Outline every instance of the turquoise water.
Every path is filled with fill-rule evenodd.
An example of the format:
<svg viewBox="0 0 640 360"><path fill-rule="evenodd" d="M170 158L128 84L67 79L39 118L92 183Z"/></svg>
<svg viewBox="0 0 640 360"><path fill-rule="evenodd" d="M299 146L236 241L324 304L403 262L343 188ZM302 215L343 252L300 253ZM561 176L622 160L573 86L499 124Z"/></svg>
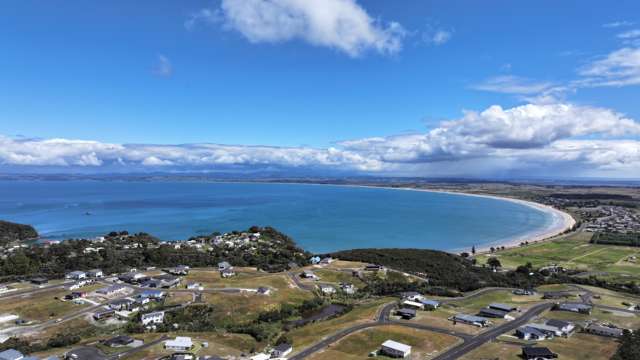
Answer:
<svg viewBox="0 0 640 360"><path fill-rule="evenodd" d="M0 219L31 224L45 237L57 239L100 236L112 230L145 231L165 240L185 239L194 235L245 229L252 225L270 225L290 235L305 249L316 252L365 247L412 247L451 250L496 243L537 231L550 225L554 221L551 215L523 205L494 199L438 193L372 188L345 187L324 185L238 183L56 181L1 181L0 186Z"/></svg>

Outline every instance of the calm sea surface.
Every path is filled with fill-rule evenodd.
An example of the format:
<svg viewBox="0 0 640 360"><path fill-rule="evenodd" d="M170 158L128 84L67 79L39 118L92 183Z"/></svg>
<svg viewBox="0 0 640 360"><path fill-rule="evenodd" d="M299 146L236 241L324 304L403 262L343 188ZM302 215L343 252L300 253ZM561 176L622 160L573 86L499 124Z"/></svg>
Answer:
<svg viewBox="0 0 640 360"><path fill-rule="evenodd" d="M44 237L56 239L99 236L113 230L145 231L165 240L177 240L218 231L244 230L252 225L270 225L290 235L305 249L318 252L365 247L411 247L450 250L500 242L534 232L551 224L553 217L536 209L506 201L467 196L411 191L316 185L236 183L170 182L36 181L0 181L0 219L33 225Z"/></svg>

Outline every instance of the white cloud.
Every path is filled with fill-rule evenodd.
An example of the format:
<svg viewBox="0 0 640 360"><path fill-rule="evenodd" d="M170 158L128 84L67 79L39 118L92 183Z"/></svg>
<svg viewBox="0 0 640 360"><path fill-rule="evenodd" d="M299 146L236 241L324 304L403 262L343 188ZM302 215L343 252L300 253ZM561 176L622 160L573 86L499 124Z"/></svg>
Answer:
<svg viewBox="0 0 640 360"><path fill-rule="evenodd" d="M172 75L173 71L172 63L165 55L159 54L156 59L156 61L153 67L153 73L159 76L168 77Z"/></svg>
<svg viewBox="0 0 640 360"><path fill-rule="evenodd" d="M373 50L385 54L393 54L401 50L406 31L398 22L391 22L386 24L374 19L354 0L222 0L220 8L213 10L205 9L191 16L184 25L190 30L199 21L222 23L224 28L237 31L252 43L275 43L296 40L302 40L313 45L333 48L355 57L368 50Z"/></svg>
<svg viewBox="0 0 640 360"><path fill-rule="evenodd" d="M187 30L191 30L199 23L203 22L209 24L215 24L221 21L222 19L220 12L216 9L209 9L205 8L200 10L189 15L187 19L184 24L184 25Z"/></svg>
<svg viewBox="0 0 640 360"><path fill-rule="evenodd" d="M631 39L640 37L640 29L633 29L635 30L631 30L618 34L617 37L621 39Z"/></svg>
<svg viewBox="0 0 640 360"><path fill-rule="evenodd" d="M583 78L574 82L578 86L586 86L590 87L603 86L621 86L636 85L640 84L640 48L632 47L626 47L612 52L603 58L599 59L588 64L580 69L579 73Z"/></svg>
<svg viewBox="0 0 640 360"><path fill-rule="evenodd" d="M490 175L498 173L535 171L537 175L543 174L633 176L640 174L640 123L609 109L569 104L529 104L506 109L494 105L480 112L466 111L461 118L443 122L425 133L358 139L339 143L331 148L248 146L208 144L168 145L114 144L91 141L59 139L17 139L0 136L0 169L11 167L31 169L43 166L67 168L142 170L147 169L214 170L230 166L251 169L262 167L274 167L308 169L332 169L357 172L411 175Z"/></svg>
<svg viewBox="0 0 640 360"><path fill-rule="evenodd" d="M538 82L529 79L511 75L503 75L490 78L479 84L473 85L472 88L478 90L502 93L511 94L527 95L543 93L555 86L552 82Z"/></svg>
<svg viewBox="0 0 640 360"><path fill-rule="evenodd" d="M633 22L625 21L614 21L616 22L612 22L604 24L603 23L603 27L608 28L616 28L630 26L634 25L634 23Z"/></svg>
<svg viewBox="0 0 640 360"><path fill-rule="evenodd" d="M429 26L427 30L422 33L422 38L424 42L428 44L437 46L442 45L448 42L452 38L453 34L453 30L435 29Z"/></svg>

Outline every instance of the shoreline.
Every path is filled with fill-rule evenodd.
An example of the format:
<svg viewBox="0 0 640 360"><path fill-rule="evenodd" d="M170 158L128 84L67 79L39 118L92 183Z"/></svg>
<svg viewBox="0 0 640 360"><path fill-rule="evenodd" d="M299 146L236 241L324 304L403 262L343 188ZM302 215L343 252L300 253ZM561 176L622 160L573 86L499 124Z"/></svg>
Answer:
<svg viewBox="0 0 640 360"><path fill-rule="evenodd" d="M497 240L493 242L476 246L476 255L489 254L491 247L505 247L505 249L518 248L522 242L537 243L548 241L570 229L576 224L575 219L568 213L548 205L538 203L531 201L520 199L488 194L481 194L461 192L446 190L399 187L373 186L367 185L352 185L358 187L390 189L410 191L418 191L454 195L479 197L510 202L529 207L534 209L551 215L553 219L552 224L539 231L535 231L523 234L515 238L504 240ZM446 251L455 254L469 250L470 254L470 249L459 248Z"/></svg>

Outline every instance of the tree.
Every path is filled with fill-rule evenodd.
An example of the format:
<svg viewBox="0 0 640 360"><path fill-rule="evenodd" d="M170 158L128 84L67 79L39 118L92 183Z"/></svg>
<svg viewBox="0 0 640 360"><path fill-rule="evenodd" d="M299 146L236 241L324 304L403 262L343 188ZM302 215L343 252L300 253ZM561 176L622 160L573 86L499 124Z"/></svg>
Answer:
<svg viewBox="0 0 640 360"><path fill-rule="evenodd" d="M471 252L473 256L474 255L476 254L476 250L475 246L472 246Z"/></svg>
<svg viewBox="0 0 640 360"><path fill-rule="evenodd" d="M639 329L631 333L632 332L625 331L621 341L621 344L616 353L612 358L612 360L631 360L640 359L640 329Z"/></svg>
<svg viewBox="0 0 640 360"><path fill-rule="evenodd" d="M487 264L492 268L496 269L501 267L501 264L499 260L495 257L491 257L487 260Z"/></svg>

